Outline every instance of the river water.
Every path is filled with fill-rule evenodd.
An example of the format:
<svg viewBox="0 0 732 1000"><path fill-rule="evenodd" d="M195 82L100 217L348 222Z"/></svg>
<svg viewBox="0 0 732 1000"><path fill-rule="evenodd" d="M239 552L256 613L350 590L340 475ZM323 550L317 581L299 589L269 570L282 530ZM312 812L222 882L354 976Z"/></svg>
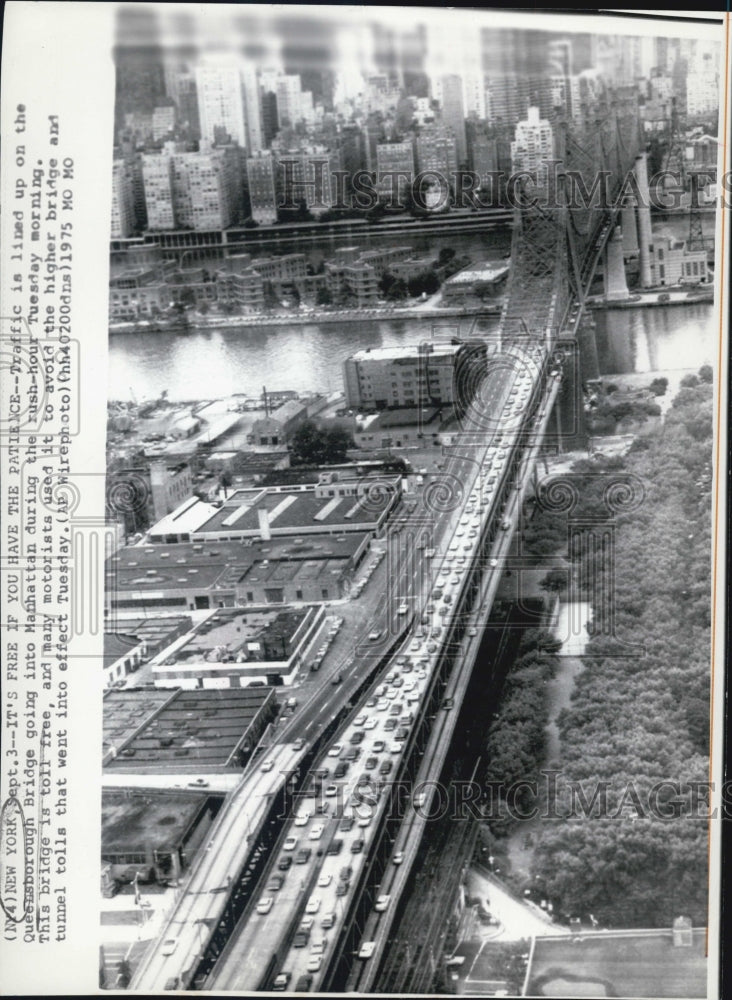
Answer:
<svg viewBox="0 0 732 1000"><path fill-rule="evenodd" d="M488 335L497 329L497 316L476 321L463 318L412 318L257 328L249 327L205 330L179 335L171 333L142 333L116 334L110 338L109 363L109 398L119 400L155 398L165 389L172 401L218 398L234 393L259 395L266 384L267 390L333 391L342 389L342 361L357 349L405 345L456 334ZM715 364L719 334L713 305L699 304L595 312L598 353L601 374L696 369L703 364Z"/></svg>

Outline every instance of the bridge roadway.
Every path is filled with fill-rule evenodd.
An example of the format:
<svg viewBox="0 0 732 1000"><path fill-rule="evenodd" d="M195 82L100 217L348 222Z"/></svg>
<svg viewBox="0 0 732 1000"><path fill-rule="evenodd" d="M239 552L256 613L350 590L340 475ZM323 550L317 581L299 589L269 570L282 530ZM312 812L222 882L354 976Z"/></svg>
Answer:
<svg viewBox="0 0 732 1000"><path fill-rule="evenodd" d="M426 827L430 820L433 801L436 815L444 805L435 794L433 784L441 774L447 751L453 739L461 705L469 682L501 577L502 569L495 573L484 573L480 580L480 589L471 615L465 621L467 629L458 645L457 668L451 677L444 696L454 701L454 710L438 714L414 782L414 788L425 788L425 801L419 808L408 810L394 839L393 852L402 854L404 860L399 866L391 865L386 868L379 886L379 894L390 895L390 906L383 912L371 911L361 931L363 942L373 941L374 949L371 959L352 961L345 992L369 993L377 982L380 962L390 935L399 898L406 887ZM505 564L525 494L559 388L559 382L551 378L541 408L544 414L536 423L536 439L523 455L518 475L519 488L511 491L503 516L511 523L512 530L499 533L489 556L501 567ZM477 808L466 794L460 819L474 815Z"/></svg>
<svg viewBox="0 0 732 1000"><path fill-rule="evenodd" d="M287 836L298 840L298 847L315 848L315 861L289 867L281 889L262 889L258 900L267 912L257 913L254 899L205 986L212 989L253 990L267 988L275 974L284 968L291 976L293 987L300 976L307 973L309 963L325 971L331 960L349 898L335 894L341 868L350 867L349 884L357 883L369 848L366 844L363 855L357 842L369 839L370 829L378 829L388 797L371 787L371 801L360 804L352 799L357 786L370 777L367 770L356 782L354 775L332 783L333 814L295 818L282 830L279 847ZM456 474L465 486L462 506L457 507L460 521L480 522L480 512L474 511L478 500L484 511L495 487L490 485L491 469L510 465L506 449L493 443L494 434L487 435L483 427L467 432L468 447L477 454L461 454L458 446L445 474ZM439 646L411 638L396 662L401 665L402 685L410 687L408 704L418 702L412 710L395 700L403 696L396 685L388 692L401 711L422 712L420 703L432 677ZM399 761L403 748L389 737L388 720L395 715L377 717L388 707L385 698L377 702L372 693L370 718L359 720L362 754L364 762L371 756L382 766L386 760ZM504 427L519 408L525 408L537 382L537 365L533 378L529 371L514 395L514 379L498 378L502 390L492 413L504 414ZM454 555L448 550L444 552L442 569L456 574L445 585L448 591L459 593L475 554L477 530L471 529L472 539L464 540L459 564L449 570ZM311 935L318 933L325 913L328 933L323 936L321 960L314 960L307 948L290 947L309 904L312 911ZM332 767L335 756L345 752L340 742L359 730L352 718L349 728L338 737L339 743L317 763L317 769ZM285 854L274 850L268 880L275 873ZM441 615L433 608L427 630L441 629ZM350 812L358 825L342 830L342 818ZM458 523L451 544L460 548L459 537L467 534ZM481 411L496 388L481 392ZM480 483L477 482L480 463L490 456ZM508 545L510 530L505 530L500 546ZM473 517L465 517L465 508L472 509ZM444 519L454 524L458 517ZM439 610L450 613L447 604ZM496 582L499 574L488 574ZM328 854L330 846L339 853ZM514 439L521 423L517 420ZM410 580L416 582L416 569Z"/></svg>
<svg viewBox="0 0 732 1000"><path fill-rule="evenodd" d="M206 851L197 858L157 941L153 943L136 972L132 984L135 989L160 990L171 977L189 978L207 947L213 931L224 914L227 898L220 875L231 876L234 885L255 845L270 810L273 798L281 792L288 776L297 769L320 734L349 704L364 682L364 660L375 667L387 653L403 626L397 609L405 601L414 607L425 600L432 583L428 549L439 546L456 526L460 511L458 507L437 517L432 512L401 517L401 530L426 534L424 549L397 544L390 588L372 621L366 622L355 644L356 655L343 663L339 669L343 682L335 686L326 682L277 736L277 742L266 755L267 772L262 772L262 759L249 763L236 790L232 792L212 827ZM504 369L487 376L481 395L481 407L499 413L510 390ZM473 457L448 451L441 479L464 484L477 470ZM173 954L162 956L164 940L178 939ZM374 630L382 632L379 642L370 642L367 637ZM299 749L295 739L305 739L305 746ZM390 540L398 536L393 528Z"/></svg>

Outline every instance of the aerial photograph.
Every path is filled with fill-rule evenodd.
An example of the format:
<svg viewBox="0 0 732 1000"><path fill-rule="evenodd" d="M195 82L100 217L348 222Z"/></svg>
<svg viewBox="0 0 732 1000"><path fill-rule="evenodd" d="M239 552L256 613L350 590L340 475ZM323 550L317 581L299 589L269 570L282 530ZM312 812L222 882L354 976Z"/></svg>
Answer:
<svg viewBox="0 0 732 1000"><path fill-rule="evenodd" d="M706 998L708 973L714 405L720 331L715 289L721 49L702 23L465 9L235 5L118 5L109 253L105 613L98 986L104 990L557 997Z"/></svg>

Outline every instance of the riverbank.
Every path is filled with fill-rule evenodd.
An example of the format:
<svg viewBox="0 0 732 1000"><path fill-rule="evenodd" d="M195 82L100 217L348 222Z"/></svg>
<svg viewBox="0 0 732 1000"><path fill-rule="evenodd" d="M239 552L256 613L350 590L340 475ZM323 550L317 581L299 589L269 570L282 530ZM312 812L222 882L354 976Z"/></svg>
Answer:
<svg viewBox="0 0 732 1000"><path fill-rule="evenodd" d="M312 310L308 312L223 316L194 313L184 320L162 321L147 320L109 323L109 334L146 333L194 333L202 329L249 327L304 326L316 324L360 322L378 320L400 320L470 316L474 315L499 316L501 311L500 302L483 306L478 309L459 306L426 306L419 304L403 308L394 307L327 311Z"/></svg>
<svg viewBox="0 0 732 1000"><path fill-rule="evenodd" d="M602 296L587 297L586 305L593 310L626 309L678 305L689 305L709 303L714 303L714 288L710 286L702 290L698 288L692 290L677 288L667 288L661 287L639 293L634 293L626 299L612 300Z"/></svg>

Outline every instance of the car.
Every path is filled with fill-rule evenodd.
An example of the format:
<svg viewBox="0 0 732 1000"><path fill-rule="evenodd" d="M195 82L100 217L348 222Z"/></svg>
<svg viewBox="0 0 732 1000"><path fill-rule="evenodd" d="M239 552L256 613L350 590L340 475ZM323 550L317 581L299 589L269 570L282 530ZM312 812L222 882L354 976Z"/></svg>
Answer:
<svg viewBox="0 0 732 1000"><path fill-rule="evenodd" d="M298 852L295 858L295 864L306 864L309 860L312 852L310 848L302 847Z"/></svg>
<svg viewBox="0 0 732 1000"><path fill-rule="evenodd" d="M366 714L360 714L354 721L354 726L358 728L363 726L366 721L368 717Z"/></svg>
<svg viewBox="0 0 732 1000"><path fill-rule="evenodd" d="M298 948L306 947L309 941L310 932L305 930L298 930L295 934L293 941L293 947Z"/></svg>
<svg viewBox="0 0 732 1000"><path fill-rule="evenodd" d="M435 639L440 636L442 631L442 627L438 625L432 628L431 633L431 638Z"/></svg>
<svg viewBox="0 0 732 1000"><path fill-rule="evenodd" d="M293 746L293 750L297 751L301 750L305 745L306 741L302 738L299 738L294 741Z"/></svg>
<svg viewBox="0 0 732 1000"><path fill-rule="evenodd" d="M266 889L269 891L278 891L282 886L285 880L283 876L278 874L274 874L270 879Z"/></svg>
<svg viewBox="0 0 732 1000"><path fill-rule="evenodd" d="M288 836L285 841L283 845L283 850L287 851L291 851L295 849L298 843L298 838L293 836Z"/></svg>
<svg viewBox="0 0 732 1000"><path fill-rule="evenodd" d="M362 944L358 954L358 958L365 960L371 958L374 953L376 945L376 941L367 941Z"/></svg>
<svg viewBox="0 0 732 1000"><path fill-rule="evenodd" d="M274 902L274 897L262 897L257 904L256 912L261 915L269 913L273 906Z"/></svg>
<svg viewBox="0 0 732 1000"><path fill-rule="evenodd" d="M372 717L366 721L363 725L364 730L370 730L374 729L377 725L377 720Z"/></svg>
<svg viewBox="0 0 732 1000"><path fill-rule="evenodd" d="M359 744L364 741L365 736L365 732L362 730L357 730L352 734L350 738L350 742L353 746L355 744Z"/></svg>
<svg viewBox="0 0 732 1000"><path fill-rule="evenodd" d="M314 924L314 918L311 916L304 916L301 921L299 929L303 931L310 932L310 931Z"/></svg>
<svg viewBox="0 0 732 1000"><path fill-rule="evenodd" d="M374 642L378 641L381 636L381 630L374 630L370 632L368 637L369 641Z"/></svg>
<svg viewBox="0 0 732 1000"><path fill-rule="evenodd" d="M412 641L410 648L414 652L420 651L421 646L421 639L416 639Z"/></svg>
<svg viewBox="0 0 732 1000"><path fill-rule="evenodd" d="M393 742L388 749L391 754L399 754L402 750L402 746L397 742Z"/></svg>
<svg viewBox="0 0 732 1000"><path fill-rule="evenodd" d="M312 985L313 979L312 975L304 974L299 977L295 988L295 992L309 992Z"/></svg>
<svg viewBox="0 0 732 1000"><path fill-rule="evenodd" d="M341 896L346 895L350 887L350 883L343 881L339 881L336 890L336 896ZM364 843L361 840L360 843Z"/></svg>
<svg viewBox="0 0 732 1000"><path fill-rule="evenodd" d="M339 756L342 750L342 744L337 743L332 745L328 751L328 756L335 757Z"/></svg>
<svg viewBox="0 0 732 1000"><path fill-rule="evenodd" d="M406 740L409 734L409 729L405 726L400 726L397 730L394 737L396 741L402 741Z"/></svg>
<svg viewBox="0 0 732 1000"><path fill-rule="evenodd" d="M332 840L328 847L327 852L328 855L337 855L341 852L343 844L343 840L339 838Z"/></svg>
<svg viewBox="0 0 732 1000"><path fill-rule="evenodd" d="M322 917L320 924L323 929L328 929L332 927L335 923L336 917L336 913L333 911L331 911Z"/></svg>
<svg viewBox="0 0 732 1000"><path fill-rule="evenodd" d="M471 637L475 637L477 634L477 628L471 626L468 630L468 636Z"/></svg>
<svg viewBox="0 0 732 1000"><path fill-rule="evenodd" d="M357 760L360 756L361 752L360 748L356 746L349 747L344 756L345 761L353 761Z"/></svg>
<svg viewBox="0 0 732 1000"><path fill-rule="evenodd" d="M364 843L363 839L357 839L352 843L351 848L351 854L357 854L362 853L364 847Z"/></svg>
<svg viewBox="0 0 732 1000"><path fill-rule="evenodd" d="M339 826L339 830L343 832L349 832L352 828L354 824L355 820L352 816L344 816L341 821Z"/></svg>
<svg viewBox="0 0 732 1000"><path fill-rule="evenodd" d="M443 709L447 710L451 709L454 705L454 698L448 696L443 703Z"/></svg>
<svg viewBox="0 0 732 1000"><path fill-rule="evenodd" d="M342 681L342 675L338 672L331 680L331 684L335 686L340 684Z"/></svg>
<svg viewBox="0 0 732 1000"><path fill-rule="evenodd" d="M348 882L352 878L353 871L351 866L345 866L341 868L339 875L339 880Z"/></svg>
<svg viewBox="0 0 732 1000"><path fill-rule="evenodd" d="M292 864L292 859L291 855L285 855L281 857L278 863L278 869L282 871L288 871Z"/></svg>
<svg viewBox="0 0 732 1000"><path fill-rule="evenodd" d="M390 731L396 728L397 724L397 718L391 717L386 720L385 727L384 727L386 731Z"/></svg>
<svg viewBox="0 0 732 1000"><path fill-rule="evenodd" d="M498 560L495 558L491 558L489 562L490 566L494 568L498 566Z"/></svg>
<svg viewBox="0 0 732 1000"><path fill-rule="evenodd" d="M310 819L310 813L300 813L296 815L294 821L294 825L299 827L307 825Z"/></svg>
<svg viewBox="0 0 732 1000"><path fill-rule="evenodd" d="M398 606L397 613L400 616L408 614L408 607L404 602Z"/></svg>
<svg viewBox="0 0 732 1000"><path fill-rule="evenodd" d="M403 851L398 851L393 855L392 860L393 865L401 865L404 859L404 855Z"/></svg>
<svg viewBox="0 0 732 1000"><path fill-rule="evenodd" d="M325 815L329 812L331 803L329 802L322 802L317 805L316 810L316 815Z"/></svg>
<svg viewBox="0 0 732 1000"><path fill-rule="evenodd" d="M432 642L430 642L427 647L428 652L430 653L434 653L436 652L438 648L436 643Z"/></svg>
<svg viewBox="0 0 732 1000"><path fill-rule="evenodd" d="M291 977L291 973L281 972L275 979L273 986L273 991L284 991L289 984Z"/></svg>
<svg viewBox="0 0 732 1000"><path fill-rule="evenodd" d="M396 676L393 682L393 686L394 688L398 688L402 686L404 682L403 683L403 678L399 676Z"/></svg>
<svg viewBox="0 0 732 1000"><path fill-rule="evenodd" d="M311 955L323 955L325 948L325 940L321 939L322 940L315 941L311 946Z"/></svg>
<svg viewBox="0 0 732 1000"><path fill-rule="evenodd" d="M392 689L387 692L387 698L392 701L398 696L398 692L396 689Z"/></svg>
<svg viewBox="0 0 732 1000"><path fill-rule="evenodd" d="M313 914L317 913L320 908L321 902L319 897L311 897L308 901L305 910L305 914Z"/></svg>
<svg viewBox="0 0 732 1000"><path fill-rule="evenodd" d="M379 770L381 775L385 775L389 773L392 769L393 765L392 761L387 759L383 761L381 765Z"/></svg>
<svg viewBox="0 0 732 1000"><path fill-rule="evenodd" d="M358 827L363 828L367 827L371 824L372 817L371 815L367 815L359 818L358 821Z"/></svg>
<svg viewBox="0 0 732 1000"><path fill-rule="evenodd" d="M378 711L384 711L388 706L388 702L387 698L381 698L378 703L376 707Z"/></svg>
<svg viewBox="0 0 732 1000"><path fill-rule="evenodd" d="M322 955L316 955L309 958L307 965L307 971L310 973L315 973L319 971L322 965Z"/></svg>
<svg viewBox="0 0 732 1000"><path fill-rule="evenodd" d="M161 949L161 955L165 957L171 956L176 950L178 946L178 938L169 938L164 940Z"/></svg>
<svg viewBox="0 0 732 1000"><path fill-rule="evenodd" d="M510 529L511 525L509 520L505 519L501 522L500 528L505 531Z"/></svg>
<svg viewBox="0 0 732 1000"><path fill-rule="evenodd" d="M380 753L384 751L385 747L385 742L382 740L376 740L373 745L373 749L374 753Z"/></svg>
<svg viewBox="0 0 732 1000"><path fill-rule="evenodd" d="M367 770L371 770L375 768L378 764L378 760L375 756L371 756L366 759L364 765Z"/></svg>
<svg viewBox="0 0 732 1000"><path fill-rule="evenodd" d="M334 778L338 779L344 777L347 773L349 769L350 765L347 761L341 761L336 767L334 774Z"/></svg>
<svg viewBox="0 0 732 1000"><path fill-rule="evenodd" d="M383 894L378 897L375 904L374 908L376 912L384 912L387 908L390 902L391 896L387 894Z"/></svg>
<svg viewBox="0 0 732 1000"><path fill-rule="evenodd" d="M415 795L413 800L415 808L419 808L425 803L426 799L426 793L422 792Z"/></svg>
<svg viewBox="0 0 732 1000"><path fill-rule="evenodd" d="M324 831L324 825L320 823L314 825L311 829L309 833L308 840L318 840L321 838Z"/></svg>
<svg viewBox="0 0 732 1000"><path fill-rule="evenodd" d="M323 874L318 878L317 885L320 888L327 888L331 884L332 880L332 875L328 874Z"/></svg>
<svg viewBox="0 0 732 1000"><path fill-rule="evenodd" d="M268 759L262 764L261 769L262 772L270 772L274 767L274 760Z"/></svg>

